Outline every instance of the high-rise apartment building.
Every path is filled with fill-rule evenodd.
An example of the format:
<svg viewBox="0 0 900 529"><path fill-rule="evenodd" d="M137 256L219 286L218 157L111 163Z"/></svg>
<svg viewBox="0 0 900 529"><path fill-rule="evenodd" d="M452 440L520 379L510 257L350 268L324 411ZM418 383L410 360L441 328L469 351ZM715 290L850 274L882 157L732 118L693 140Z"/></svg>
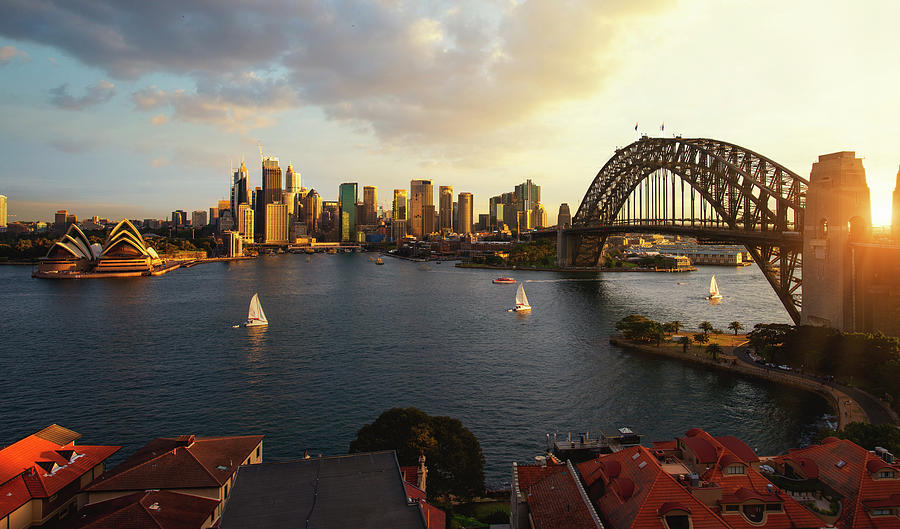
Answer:
<svg viewBox="0 0 900 529"><path fill-rule="evenodd" d="M340 217L339 221L340 239L341 242L355 242L357 230L357 211L358 189L357 183L342 183L339 188L339 193Z"/></svg>
<svg viewBox="0 0 900 529"><path fill-rule="evenodd" d="M297 215L296 206L297 197L301 190L300 181L301 177L300 173L294 171L292 165L289 164L285 174L285 189L282 195L282 202L287 206L289 215Z"/></svg>
<svg viewBox="0 0 900 529"><path fill-rule="evenodd" d="M191 225L194 227L202 227L207 225L207 212L203 210L194 210L191 215Z"/></svg>
<svg viewBox="0 0 900 529"><path fill-rule="evenodd" d="M237 212L239 204L251 204L249 184L249 172L242 159L241 165L238 170L233 173L233 177L231 193L230 207L233 213Z"/></svg>
<svg viewBox="0 0 900 529"><path fill-rule="evenodd" d="M467 192L463 192L458 195L458 223L457 230L460 235L473 233L473 195Z"/></svg>
<svg viewBox="0 0 900 529"><path fill-rule="evenodd" d="M395 189L393 193L392 216L392 220L408 220L408 197L407 190L403 189Z"/></svg>
<svg viewBox="0 0 900 529"><path fill-rule="evenodd" d="M7 197L4 195L0 195L0 227L5 228L8 226Z"/></svg>
<svg viewBox="0 0 900 529"><path fill-rule="evenodd" d="M433 191L433 184L431 180L419 179L421 180L412 180L410 186L410 192L409 209L408 213L410 221L409 226L409 232L420 240L434 231L434 214Z"/></svg>
<svg viewBox="0 0 900 529"><path fill-rule="evenodd" d="M454 231L453 212L453 190L452 186L439 186L439 230L443 233Z"/></svg>
<svg viewBox="0 0 900 529"><path fill-rule="evenodd" d="M266 212L265 217L266 221L265 234L265 243L270 244L284 244L288 243L289 226L289 218L287 205L276 202L266 205Z"/></svg>
<svg viewBox="0 0 900 529"><path fill-rule="evenodd" d="M374 186L364 186L363 191L364 224L372 226L376 224L377 220L377 188Z"/></svg>
<svg viewBox="0 0 900 529"><path fill-rule="evenodd" d="M307 233L314 234L319 231L319 226L320 218L322 214L323 202L319 194L313 189L308 192L304 199L304 204L305 222L307 226Z"/></svg>

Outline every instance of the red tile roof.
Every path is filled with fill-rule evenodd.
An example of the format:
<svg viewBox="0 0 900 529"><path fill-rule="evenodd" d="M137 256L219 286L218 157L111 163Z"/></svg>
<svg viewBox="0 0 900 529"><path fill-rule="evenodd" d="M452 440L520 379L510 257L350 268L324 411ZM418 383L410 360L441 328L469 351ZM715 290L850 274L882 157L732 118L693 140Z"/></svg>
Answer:
<svg viewBox="0 0 900 529"><path fill-rule="evenodd" d="M404 481L413 485L418 485L418 478L417 473L418 467L414 466L400 466L400 470Z"/></svg>
<svg viewBox="0 0 900 529"><path fill-rule="evenodd" d="M144 491L85 506L79 513L77 525L66 525L74 529L199 529L212 516L220 501L215 499L167 491Z"/></svg>
<svg viewBox="0 0 900 529"><path fill-rule="evenodd" d="M728 435L730 436L719 436L714 438L716 441L742 460L747 463L752 463L759 462L759 458L755 452L745 443L737 437Z"/></svg>
<svg viewBox="0 0 900 529"><path fill-rule="evenodd" d="M408 498L418 501L428 529L445 529L446 525L446 514L440 509L432 505L427 502L425 492L414 485L407 482L404 485ZM406 468L417 468L415 467L401 467L401 469Z"/></svg>
<svg viewBox="0 0 900 529"><path fill-rule="evenodd" d="M263 435L220 437L157 438L150 442L114 469L106 473L85 489L90 492L105 491L121 491L157 489L218 488L224 484L262 441Z"/></svg>
<svg viewBox="0 0 900 529"><path fill-rule="evenodd" d="M697 457L697 463L712 463L717 461L718 457L716 446L710 442L711 437L707 434L704 436L695 432L696 429L688 431L695 434L678 439ZM698 432L706 433L701 430Z"/></svg>
<svg viewBox="0 0 900 529"><path fill-rule="evenodd" d="M526 499L535 529L553 529L557 528L578 529L597 529L592 512L593 508L583 500L577 481L578 477L572 474L567 465L561 464L549 464L545 465L517 465L517 472L519 489Z"/></svg>
<svg viewBox="0 0 900 529"><path fill-rule="evenodd" d="M0 450L0 518L19 508L33 498L48 498L79 479L121 448L117 446L102 446L76 445L69 439L77 439L80 435L65 428L54 426L20 440ZM59 439L67 442L59 445Z"/></svg>
<svg viewBox="0 0 900 529"><path fill-rule="evenodd" d="M819 480L843 496L842 502L842 513L837 523L838 527L858 529L900 529L900 518L896 516L870 516L869 509L884 502L892 502L895 496L900 497L900 463L888 464L876 455L849 441L831 437L825 439L821 444L793 450L789 454L775 458L775 462L796 461L805 458L815 463ZM897 479L877 479L877 472L887 468L892 469Z"/></svg>

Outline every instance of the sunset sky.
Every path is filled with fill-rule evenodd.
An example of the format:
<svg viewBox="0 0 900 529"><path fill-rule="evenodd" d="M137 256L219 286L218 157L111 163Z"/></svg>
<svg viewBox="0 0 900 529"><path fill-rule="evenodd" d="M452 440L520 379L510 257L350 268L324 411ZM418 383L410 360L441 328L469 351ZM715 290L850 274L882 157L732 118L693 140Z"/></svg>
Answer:
<svg viewBox="0 0 900 529"><path fill-rule="evenodd" d="M562 201L575 211L591 181L616 148L636 140L635 121L643 134L717 138L748 147L807 177L817 155L851 149L863 158L872 194L874 224L890 223L890 198L900 163L900 38L896 31L900 3L885 1L492 1L312 1L161 0L132 2L85 0L4 0L0 26L0 193L9 196L10 220L49 220L56 209L68 209L80 216L166 218L173 209L206 209L228 194L229 166L247 157L252 185L261 185L258 145L301 172L303 185L334 201L341 181L378 186L379 202L389 209L392 190L421 177L474 194L476 214L486 212L488 199L529 178L540 184L551 224Z"/></svg>

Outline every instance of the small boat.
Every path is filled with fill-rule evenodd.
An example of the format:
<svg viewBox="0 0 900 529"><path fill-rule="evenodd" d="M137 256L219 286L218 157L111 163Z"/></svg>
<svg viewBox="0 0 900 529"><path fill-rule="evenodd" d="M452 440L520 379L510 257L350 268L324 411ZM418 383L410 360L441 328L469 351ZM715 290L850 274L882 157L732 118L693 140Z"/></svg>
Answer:
<svg viewBox="0 0 900 529"><path fill-rule="evenodd" d="M705 298L711 300L719 300L723 298L719 291L715 276L714 274L711 279L709 290L709 295Z"/></svg>
<svg viewBox="0 0 900 529"><path fill-rule="evenodd" d="M248 327L255 326L264 326L269 324L260 303L257 293L252 297L248 312L248 318L244 326Z"/></svg>
<svg viewBox="0 0 900 529"><path fill-rule="evenodd" d="M492 280L492 283L497 284L513 284L517 282L514 278L504 277L499 277Z"/></svg>
<svg viewBox="0 0 900 529"><path fill-rule="evenodd" d="M308 254L314 254L315 252L316 251L311 248L306 248L305 253Z"/></svg>
<svg viewBox="0 0 900 529"><path fill-rule="evenodd" d="M375 262L376 265L384 265L384 262L380 257L376 259Z"/></svg>
<svg viewBox="0 0 900 529"><path fill-rule="evenodd" d="M327 248L329 249L325 252L328 254L332 255L337 254L337 249L333 248Z"/></svg>
<svg viewBox="0 0 900 529"><path fill-rule="evenodd" d="M530 312L531 308L524 290L524 283L520 283L517 291L515 300L516 304L514 308L508 309L508 312Z"/></svg>

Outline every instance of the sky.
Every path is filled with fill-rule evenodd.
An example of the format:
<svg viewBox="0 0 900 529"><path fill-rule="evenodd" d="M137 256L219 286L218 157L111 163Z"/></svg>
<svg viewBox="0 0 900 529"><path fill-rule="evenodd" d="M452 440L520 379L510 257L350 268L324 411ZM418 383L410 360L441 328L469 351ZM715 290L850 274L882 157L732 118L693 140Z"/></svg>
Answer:
<svg viewBox="0 0 900 529"><path fill-rule="evenodd" d="M487 213L488 199L530 178L542 187L542 199L552 223L562 201L575 211L592 180L617 147L634 142L640 134L715 138L747 147L806 177L820 154L852 149L863 159L872 196L874 225L890 224L890 202L900 163L899 39L894 31L900 4L892 1L644 0L479 0L475 1L159 0L139 2L92 0L4 0L0 22L0 193L9 197L10 221L50 220L57 209L67 209L82 217L167 218L173 210L207 209L229 194L230 168L246 158L253 186L260 185L259 147L300 171L303 185L334 201L341 181L378 186L379 203L389 210L392 191L422 177L473 194L476 213Z"/></svg>

